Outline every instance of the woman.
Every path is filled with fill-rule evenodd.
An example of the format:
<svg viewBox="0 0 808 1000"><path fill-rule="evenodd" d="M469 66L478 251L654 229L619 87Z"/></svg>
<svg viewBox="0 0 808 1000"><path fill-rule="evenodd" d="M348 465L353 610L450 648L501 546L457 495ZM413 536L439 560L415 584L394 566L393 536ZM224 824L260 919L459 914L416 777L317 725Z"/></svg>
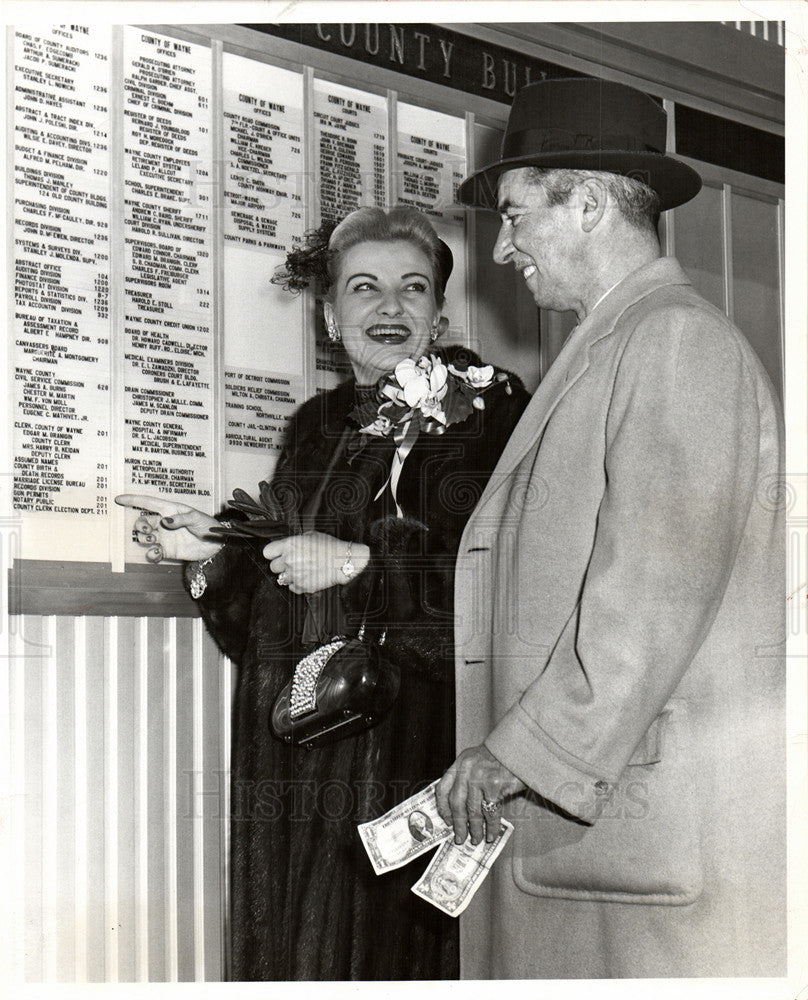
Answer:
<svg viewBox="0 0 808 1000"><path fill-rule="evenodd" d="M374 416L386 397L377 395L377 382L404 360L431 354L462 366L462 349L439 354L435 348L451 254L422 214L402 206L388 212L367 208L354 211L334 229L327 246L315 237L304 251L289 255L288 285L302 288L326 265L325 321L331 341L342 341L355 377L302 405L290 425L272 486L310 529L266 544L232 540L223 545L208 533L216 520L181 505L128 495L119 502L160 513L139 520L140 540L168 558L193 559L185 573L212 637L239 666L234 708L232 762L232 978L238 980L442 979L458 977L456 922L410 892L429 858L377 877L363 851L355 826L379 815L438 777L454 759L452 607L454 560L463 526L528 398L515 379L490 386L484 405L440 434L390 435ZM327 636L356 630L366 611L382 600L386 658L400 667L400 691L393 706L376 727L313 751L287 745L271 734L267 719L299 660ZM305 595L317 597L315 615Z"/></svg>

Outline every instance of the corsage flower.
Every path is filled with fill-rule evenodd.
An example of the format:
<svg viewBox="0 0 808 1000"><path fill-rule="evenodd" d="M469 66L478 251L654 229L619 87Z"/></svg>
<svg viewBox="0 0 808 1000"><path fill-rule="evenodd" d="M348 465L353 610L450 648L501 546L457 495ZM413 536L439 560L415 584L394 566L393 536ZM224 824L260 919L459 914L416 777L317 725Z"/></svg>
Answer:
<svg viewBox="0 0 808 1000"><path fill-rule="evenodd" d="M448 369L439 358L433 355L429 358L423 357L417 362L408 358L401 361L396 367L394 373L395 378L402 391L404 400L409 407L420 410L423 415L444 424L447 420L440 404L447 392Z"/></svg>
<svg viewBox="0 0 808 1000"><path fill-rule="evenodd" d="M373 421L373 422L361 428L360 433L383 437L389 435L392 431L394 426L392 420L385 414L379 413Z"/></svg>
<svg viewBox="0 0 808 1000"><path fill-rule="evenodd" d="M510 395L511 390L506 372L497 372L492 365L476 366L470 365L459 359L447 365L435 354L415 360L408 358L399 362L393 372L388 373L379 380L375 401L367 401L356 408L352 415L359 425L361 435L392 436L397 446L389 477L377 495L381 495L388 483L395 500L398 480L405 460L422 430L428 434L441 434L451 425L467 419L474 409L485 409L484 393L492 387L504 383L504 391Z"/></svg>
<svg viewBox="0 0 808 1000"><path fill-rule="evenodd" d="M450 363L448 367L448 371L475 389L482 389L488 387L494 380L494 369L492 365L487 365L480 367L469 365L464 369L459 369Z"/></svg>

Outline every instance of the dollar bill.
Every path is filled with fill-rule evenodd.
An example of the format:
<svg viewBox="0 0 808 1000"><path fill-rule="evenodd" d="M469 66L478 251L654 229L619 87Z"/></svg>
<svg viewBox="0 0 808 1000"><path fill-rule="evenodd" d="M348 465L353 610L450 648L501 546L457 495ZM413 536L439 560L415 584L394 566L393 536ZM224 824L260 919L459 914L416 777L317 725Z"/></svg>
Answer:
<svg viewBox="0 0 808 1000"><path fill-rule="evenodd" d="M382 816L358 826L358 831L376 874L380 874L400 867L433 848L452 834L452 829L442 820L437 811L435 795L436 780L426 788L397 805Z"/></svg>
<svg viewBox="0 0 808 1000"><path fill-rule="evenodd" d="M495 860L506 844L513 830L513 825L503 818L501 831L496 840L490 843L482 841L474 847L469 837L463 845L456 845L452 839L447 839L436 853L423 875L412 888L413 892L450 916L457 916L463 912L484 880Z"/></svg>

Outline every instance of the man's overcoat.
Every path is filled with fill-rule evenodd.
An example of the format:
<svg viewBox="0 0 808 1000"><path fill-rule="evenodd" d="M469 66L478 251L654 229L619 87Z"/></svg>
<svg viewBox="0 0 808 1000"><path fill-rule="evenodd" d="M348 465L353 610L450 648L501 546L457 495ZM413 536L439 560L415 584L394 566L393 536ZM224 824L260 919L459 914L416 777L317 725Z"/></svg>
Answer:
<svg viewBox="0 0 808 1000"><path fill-rule="evenodd" d="M547 978L783 975L785 958L784 659L785 572L780 408L769 380L748 343L726 317L697 294L674 258L661 258L627 276L574 330L522 417L462 538L456 575L458 746L485 745L532 790L505 804L516 831L480 894L461 919L462 975L468 978Z"/></svg>

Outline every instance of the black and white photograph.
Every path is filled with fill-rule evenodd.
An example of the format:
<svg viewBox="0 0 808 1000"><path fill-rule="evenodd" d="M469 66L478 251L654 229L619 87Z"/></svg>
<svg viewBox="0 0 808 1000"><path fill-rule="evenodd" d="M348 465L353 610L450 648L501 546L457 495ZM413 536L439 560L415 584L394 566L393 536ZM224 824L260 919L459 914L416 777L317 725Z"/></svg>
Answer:
<svg viewBox="0 0 808 1000"><path fill-rule="evenodd" d="M331 997L419 992L482 996L495 987L534 997L691 996L792 1000L808 995L808 281L808 7L799 0L380 2L25 3L3 6L5 383L0 486L2 982L10 997L196 985L215 991L324 988Z"/></svg>

